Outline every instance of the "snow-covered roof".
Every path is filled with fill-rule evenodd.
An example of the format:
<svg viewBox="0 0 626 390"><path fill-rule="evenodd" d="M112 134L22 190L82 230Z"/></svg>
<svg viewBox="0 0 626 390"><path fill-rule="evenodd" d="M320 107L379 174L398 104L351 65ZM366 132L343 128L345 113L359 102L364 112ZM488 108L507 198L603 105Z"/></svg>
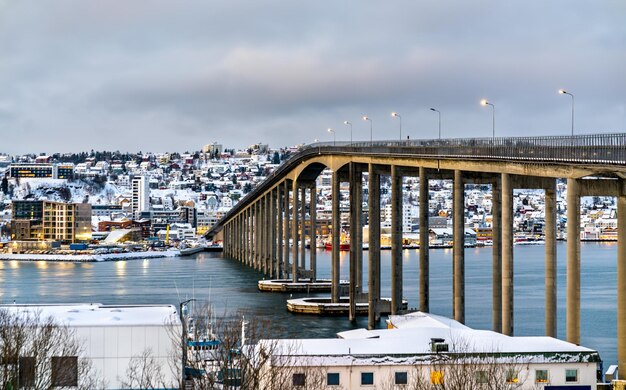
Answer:
<svg viewBox="0 0 626 390"><path fill-rule="evenodd" d="M104 305L99 303L83 304L44 304L40 305L36 304L18 304L0 305L0 310L7 310L13 313L29 313L38 315L41 320L52 316L60 325L75 326L150 326L179 325L180 321L176 309L173 305Z"/></svg>
<svg viewBox="0 0 626 390"><path fill-rule="evenodd" d="M487 330L475 330L449 318L420 312L400 316L390 316L390 324L394 329L379 329L373 330L359 329L338 333L339 338L329 339L265 340L261 343L278 343L278 348L273 350L283 350L294 356L299 356L306 359L324 357L324 364L346 364L346 358L356 365L355 360L386 357L391 359L400 358L399 362L406 362L407 357L418 360L428 360L432 354L431 339L442 339L448 346L451 353L460 352L465 354L480 353L504 354L510 356L527 356L534 360L549 362L578 361L595 361L599 359L597 351L550 337L518 336L514 337Z"/></svg>

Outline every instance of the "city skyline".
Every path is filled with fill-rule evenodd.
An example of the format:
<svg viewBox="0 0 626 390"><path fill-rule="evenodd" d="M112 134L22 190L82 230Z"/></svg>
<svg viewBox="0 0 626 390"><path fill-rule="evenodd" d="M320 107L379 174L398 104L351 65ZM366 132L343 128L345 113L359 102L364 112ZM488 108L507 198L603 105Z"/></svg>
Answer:
<svg viewBox="0 0 626 390"><path fill-rule="evenodd" d="M441 111L443 137L491 137L493 129L496 136L545 135L569 135L571 131L571 98L557 94L561 88L576 96L575 134L626 131L626 82L621 69L626 60L626 5L618 1L585 2L560 0L546 4L536 1L515 4L492 1L468 2L402 1L392 4L354 3L285 4L274 0L255 5L240 1L186 1L173 6L171 2L91 3L55 0L53 7L42 7L37 2L0 2L0 124L3 153L75 152L84 150L157 151L195 150L212 141L238 148L258 142L278 147L320 141L349 141L351 131L343 122L350 121L355 140L381 139L397 139L399 122L391 113L401 114L402 134L414 138L437 138L438 116L431 108ZM492 110L479 105L482 98L497 106L497 119L492 130Z"/></svg>

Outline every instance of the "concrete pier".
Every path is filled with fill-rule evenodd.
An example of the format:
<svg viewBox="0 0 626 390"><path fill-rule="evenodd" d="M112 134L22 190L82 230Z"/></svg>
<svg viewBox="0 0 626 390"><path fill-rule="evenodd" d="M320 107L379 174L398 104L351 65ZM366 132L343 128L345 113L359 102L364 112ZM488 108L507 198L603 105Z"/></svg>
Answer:
<svg viewBox="0 0 626 390"><path fill-rule="evenodd" d="M303 271L306 270L306 242L305 244L306 236L306 207L305 209L306 201L306 188L304 184L300 188L300 200L299 204L300 208L300 229L299 227L300 235L300 248L300 265L299 269Z"/></svg>
<svg viewBox="0 0 626 390"><path fill-rule="evenodd" d="M501 179L501 185L502 189L501 193L502 201L501 221L502 243L502 333L511 336L514 334L514 282L513 243L513 185L511 175L507 174L502 174Z"/></svg>
<svg viewBox="0 0 626 390"><path fill-rule="evenodd" d="M376 172L373 164L369 164L368 169L368 217L369 221L368 244L368 303L369 307L368 318L368 329L375 329L377 323L380 319L380 312L378 304L380 300L380 197L380 175Z"/></svg>
<svg viewBox="0 0 626 390"><path fill-rule="evenodd" d="M283 229L284 231L283 216L283 206L284 202L283 197L283 186L279 185L276 189L277 193L277 198L276 213L277 217L276 228L277 238L276 236L277 257L275 265L275 274L277 278L285 278L283 271L284 252L283 250L284 244Z"/></svg>
<svg viewBox="0 0 626 390"><path fill-rule="evenodd" d="M501 233L502 219L501 178L492 181L492 329L496 332L502 332L502 237Z"/></svg>
<svg viewBox="0 0 626 390"><path fill-rule="evenodd" d="M359 213L361 208L356 202L357 196L356 192L360 190L360 186L357 185L358 177L355 164L351 163L349 167L350 213L350 236L351 240L350 245L349 290L349 321L356 321L356 308L358 288L358 257L357 252L363 248L357 248L356 236L357 238L357 230L360 225L358 221L360 217Z"/></svg>
<svg viewBox="0 0 626 390"><path fill-rule="evenodd" d="M289 249L290 235L290 218L289 214L290 196L290 190L291 185L288 179L284 181L283 200L283 231L284 235L283 242L283 264L282 268L283 274L283 278L289 277L290 269L290 253Z"/></svg>
<svg viewBox="0 0 626 390"><path fill-rule="evenodd" d="M617 211L618 229L617 274L617 338L618 360L618 371L626 374L626 180L621 179L619 183L618 197L617 201L618 207Z"/></svg>
<svg viewBox="0 0 626 390"><path fill-rule="evenodd" d="M298 269L299 247L300 238L299 233L299 195L298 191L299 185L298 181L294 179L292 183L292 219L291 223L292 253L292 279L294 283L298 282Z"/></svg>
<svg viewBox="0 0 626 390"><path fill-rule="evenodd" d="M566 341L576 344L580 344L580 192L579 181L576 179L567 179L567 186L567 248L566 259L567 257L566 278Z"/></svg>
<svg viewBox="0 0 626 390"><path fill-rule="evenodd" d="M317 210L317 190L315 181L313 181L311 185L310 192L310 200L309 204L310 214L310 256L311 278L312 282L315 282L317 277Z"/></svg>
<svg viewBox="0 0 626 390"><path fill-rule="evenodd" d="M420 245L419 252L420 256L419 275L419 303L420 311L427 313L429 312L429 224L429 183L426 168L420 166L419 171L419 235Z"/></svg>
<svg viewBox="0 0 626 390"><path fill-rule="evenodd" d="M331 191L332 195L332 241L331 276L332 282L331 301L334 303L339 302L340 292L339 279L340 281L340 252L339 248L340 244L340 206L339 202L340 194L340 179L338 171L334 171L332 174L332 187Z"/></svg>
<svg viewBox="0 0 626 390"><path fill-rule="evenodd" d="M454 171L453 196L453 235L454 239L453 254L453 316L455 320L461 323L465 323L465 258L464 254L465 250L464 246L465 242L465 231L464 222L465 202L464 183L462 173L459 169Z"/></svg>
<svg viewBox="0 0 626 390"><path fill-rule="evenodd" d="M391 246L392 244L391 254L391 314L397 314L401 309L401 305L403 293L402 242L402 177L397 166L391 165L391 207L392 211L391 220Z"/></svg>
<svg viewBox="0 0 626 390"><path fill-rule="evenodd" d="M545 189L545 280L545 318L546 336L557 337L557 279L556 268L557 264L556 255L556 220L557 216L556 211L556 183L553 179L551 187Z"/></svg>

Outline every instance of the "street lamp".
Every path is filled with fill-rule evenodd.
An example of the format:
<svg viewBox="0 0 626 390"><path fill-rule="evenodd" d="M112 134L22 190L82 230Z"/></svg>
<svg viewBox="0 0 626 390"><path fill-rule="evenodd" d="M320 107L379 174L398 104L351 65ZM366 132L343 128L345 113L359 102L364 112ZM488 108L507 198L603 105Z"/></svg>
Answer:
<svg viewBox="0 0 626 390"><path fill-rule="evenodd" d="M337 145L336 144L335 132L332 128L328 128L327 130L328 132L333 134L333 146Z"/></svg>
<svg viewBox="0 0 626 390"><path fill-rule="evenodd" d="M182 339L181 337L182 345L182 374L183 384L186 378L185 371L187 360L187 333L185 320L183 314L183 309L186 304L190 302L196 301L196 299L192 298L179 303L179 314L182 325Z"/></svg>
<svg viewBox="0 0 626 390"><path fill-rule="evenodd" d="M370 122L370 146L373 146L373 126L372 119L367 116L363 116L362 119Z"/></svg>
<svg viewBox="0 0 626 390"><path fill-rule="evenodd" d="M495 105L491 103L487 100L486 99L482 99L481 101L481 105L484 106L491 106L492 108L492 138L495 138Z"/></svg>
<svg viewBox="0 0 626 390"><path fill-rule="evenodd" d="M342 122L346 125L349 125L350 127L350 144L352 144L353 138L352 134L353 134L352 130L353 126L351 122L346 120L346 121Z"/></svg>
<svg viewBox="0 0 626 390"><path fill-rule="evenodd" d="M434 108L430 108L431 111L439 113L438 114L439 123L438 130L438 134L440 140L441 138L441 112L438 110Z"/></svg>
<svg viewBox="0 0 626 390"><path fill-rule="evenodd" d="M396 117L399 118L399 133L400 141L402 141L402 117L396 112L392 112L391 115L392 117Z"/></svg>
<svg viewBox="0 0 626 390"><path fill-rule="evenodd" d="M574 96L573 94L562 89L558 90L559 94L565 94L571 96L571 103L572 101L571 108L571 134L573 137L574 133Z"/></svg>

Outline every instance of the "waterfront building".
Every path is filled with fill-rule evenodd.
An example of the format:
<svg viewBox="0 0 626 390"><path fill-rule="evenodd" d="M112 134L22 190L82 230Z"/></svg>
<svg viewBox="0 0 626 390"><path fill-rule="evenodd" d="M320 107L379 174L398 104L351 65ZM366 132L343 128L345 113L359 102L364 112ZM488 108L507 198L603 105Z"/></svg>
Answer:
<svg viewBox="0 0 626 390"><path fill-rule="evenodd" d="M11 239L17 243L11 247L19 251L16 246L18 241L59 241L69 243L80 241L89 241L91 237L91 205L86 203L68 203L48 201L16 200L12 202L13 217L11 223Z"/></svg>
<svg viewBox="0 0 626 390"><path fill-rule="evenodd" d="M339 338L329 339L299 339L263 340L256 345L255 357L264 351L273 355L271 359L266 359L264 370L277 370L276 376L282 376L296 388L305 388L309 385L334 386L350 389L381 388L400 388L420 383L430 385L445 385L455 389L455 380L474 381L486 387L490 384L525 389L596 389L597 375L600 359L597 351L550 337L519 337L507 336L493 331L475 330L451 319L422 312L416 312L406 315L389 316L388 329L367 330L359 329L338 333Z"/></svg>
<svg viewBox="0 0 626 390"><path fill-rule="evenodd" d="M34 375L51 375L54 387L55 370L59 369L55 362L63 361L63 377L73 383L64 383L64 388L75 388L86 379L93 380L102 385L98 388L113 389L127 388L130 380L128 371L132 364L140 366L150 363L150 372L142 373L148 375L160 375L159 385L169 389L177 389L181 376L181 365L177 363L180 358L180 346L181 324L175 307L171 305L152 305L112 306L95 303L91 304L28 305L0 305L0 309L17 316L28 314L44 323L50 318L59 326L68 327L80 347L77 354L73 353L67 356L52 356L50 365L34 361L32 370L20 370L20 382L34 379ZM90 364L92 369L88 374L91 378L80 378L82 364ZM38 356L19 356L20 361L36 360ZM140 388L136 385L129 388Z"/></svg>

